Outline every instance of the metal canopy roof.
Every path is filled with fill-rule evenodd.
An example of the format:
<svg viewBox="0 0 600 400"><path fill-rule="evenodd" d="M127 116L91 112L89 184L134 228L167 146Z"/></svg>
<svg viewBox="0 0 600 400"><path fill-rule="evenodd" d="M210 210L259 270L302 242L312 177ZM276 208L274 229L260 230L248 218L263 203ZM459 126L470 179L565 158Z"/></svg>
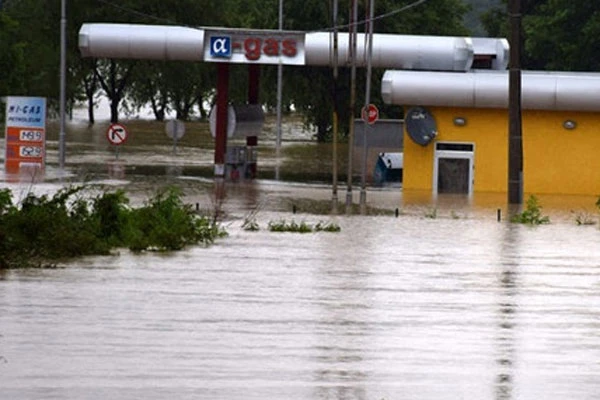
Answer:
<svg viewBox="0 0 600 400"><path fill-rule="evenodd" d="M172 26L101 23L85 23L79 30L79 48L83 57L129 58L138 59L206 61L205 48L209 34L223 28L195 28ZM373 34L372 67L446 71L466 71L471 68L474 56L474 47L471 38L463 37L428 36L384 34ZM326 66L333 66L333 34L329 32L311 32L304 35L305 65ZM485 44L477 46L488 53L490 46L497 48L498 69L506 68L506 44L504 39L483 39ZM349 51L349 33L338 33L338 62L340 66L350 66ZM366 66L365 34L357 34L357 66ZM242 34L256 32L275 35L283 33L277 31L229 30Z"/></svg>

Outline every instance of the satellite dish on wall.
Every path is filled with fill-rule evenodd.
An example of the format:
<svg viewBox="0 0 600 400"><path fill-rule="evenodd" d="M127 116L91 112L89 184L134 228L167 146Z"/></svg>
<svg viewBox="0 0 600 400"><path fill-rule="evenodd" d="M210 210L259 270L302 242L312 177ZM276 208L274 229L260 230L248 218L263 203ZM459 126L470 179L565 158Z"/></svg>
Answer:
<svg viewBox="0 0 600 400"><path fill-rule="evenodd" d="M416 143L422 146L425 146L431 142L438 134L435 121L432 115L424 107L411 107L408 111L405 117L405 121L406 129L411 139Z"/></svg>

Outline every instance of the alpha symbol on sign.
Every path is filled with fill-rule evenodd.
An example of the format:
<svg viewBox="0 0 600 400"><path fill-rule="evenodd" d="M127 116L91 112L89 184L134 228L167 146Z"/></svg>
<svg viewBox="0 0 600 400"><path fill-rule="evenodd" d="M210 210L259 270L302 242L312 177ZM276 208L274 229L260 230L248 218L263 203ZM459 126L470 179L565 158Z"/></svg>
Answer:
<svg viewBox="0 0 600 400"><path fill-rule="evenodd" d="M122 125L118 124L111 124L107 131L107 138L110 143L114 145L119 145L125 142L127 138L127 132L126 128Z"/></svg>
<svg viewBox="0 0 600 400"><path fill-rule="evenodd" d="M210 53L212 57L217 57L230 58L232 55L232 44L231 37L227 36L212 36L210 39Z"/></svg>

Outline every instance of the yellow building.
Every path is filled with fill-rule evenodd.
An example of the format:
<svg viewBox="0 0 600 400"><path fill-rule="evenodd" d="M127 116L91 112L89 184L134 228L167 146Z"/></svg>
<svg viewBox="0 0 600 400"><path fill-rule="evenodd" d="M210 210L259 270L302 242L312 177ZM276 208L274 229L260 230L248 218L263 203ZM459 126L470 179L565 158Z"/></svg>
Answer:
<svg viewBox="0 0 600 400"><path fill-rule="evenodd" d="M382 81L382 94L386 103L405 106L404 157L403 185L404 189L415 189L443 193L507 192L508 182L508 71L473 71L465 73L413 71L387 71ZM598 196L600 192L600 74L522 72L522 131L524 192L539 194L578 194Z"/></svg>

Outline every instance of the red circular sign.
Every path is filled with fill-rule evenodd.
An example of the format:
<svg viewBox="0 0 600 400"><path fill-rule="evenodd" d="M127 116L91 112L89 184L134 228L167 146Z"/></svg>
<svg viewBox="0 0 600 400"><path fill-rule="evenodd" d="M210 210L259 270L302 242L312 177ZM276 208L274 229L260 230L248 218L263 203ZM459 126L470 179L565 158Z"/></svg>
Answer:
<svg viewBox="0 0 600 400"><path fill-rule="evenodd" d="M121 145L126 141L127 137L127 131L124 125L118 124L111 124L108 129L106 135L109 142L114 145Z"/></svg>
<svg viewBox="0 0 600 400"><path fill-rule="evenodd" d="M369 104L368 106L362 108L362 119L369 124L374 124L377 120L379 117L379 111L377 107L373 104Z"/></svg>

